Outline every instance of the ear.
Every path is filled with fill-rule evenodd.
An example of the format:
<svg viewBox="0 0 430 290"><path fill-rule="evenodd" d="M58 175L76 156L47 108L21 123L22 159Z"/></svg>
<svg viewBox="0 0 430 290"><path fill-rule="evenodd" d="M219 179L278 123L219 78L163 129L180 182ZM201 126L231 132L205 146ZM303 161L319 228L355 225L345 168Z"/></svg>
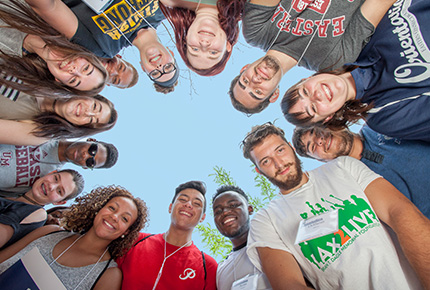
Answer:
<svg viewBox="0 0 430 290"><path fill-rule="evenodd" d="M255 169L258 174L262 174L261 173L257 166L255 166Z"/></svg>
<svg viewBox="0 0 430 290"><path fill-rule="evenodd" d="M111 86L110 83L106 83L107 86Z"/></svg>
<svg viewBox="0 0 430 290"><path fill-rule="evenodd" d="M279 87L277 88L276 89L271 97L270 96L269 102L272 103L273 103L278 99L279 95Z"/></svg>
<svg viewBox="0 0 430 290"><path fill-rule="evenodd" d="M172 204L169 205L169 210L168 211L170 215L172 212Z"/></svg>
<svg viewBox="0 0 430 290"><path fill-rule="evenodd" d="M205 220L206 214L204 213L199 221L199 223L201 223Z"/></svg>
<svg viewBox="0 0 430 290"><path fill-rule="evenodd" d="M249 215L252 215L254 211L253 206L252 205L248 205L248 211Z"/></svg>
<svg viewBox="0 0 430 290"><path fill-rule="evenodd" d="M240 73L242 73L248 68L249 64L248 64L243 67L242 68L240 71Z"/></svg>
<svg viewBox="0 0 430 290"><path fill-rule="evenodd" d="M174 52L168 48L166 46L166 48L170 53L172 56L173 58L174 56Z"/></svg>
<svg viewBox="0 0 430 290"><path fill-rule="evenodd" d="M61 81L56 78L55 77L55 81L59 83L61 83Z"/></svg>
<svg viewBox="0 0 430 290"><path fill-rule="evenodd" d="M226 49L229 53L230 51L231 53L232 47L231 43L227 41L226 48Z"/></svg>
<svg viewBox="0 0 430 290"><path fill-rule="evenodd" d="M289 141L288 144L290 147L290 149L291 147L294 152L297 151L295 149Z"/></svg>
<svg viewBox="0 0 430 290"><path fill-rule="evenodd" d="M328 121L332 119L334 115L333 114L329 116L324 119L323 124L327 123Z"/></svg>
<svg viewBox="0 0 430 290"><path fill-rule="evenodd" d="M62 205L66 203L68 201L62 200L64 201L61 201L57 202L51 204L55 205Z"/></svg>

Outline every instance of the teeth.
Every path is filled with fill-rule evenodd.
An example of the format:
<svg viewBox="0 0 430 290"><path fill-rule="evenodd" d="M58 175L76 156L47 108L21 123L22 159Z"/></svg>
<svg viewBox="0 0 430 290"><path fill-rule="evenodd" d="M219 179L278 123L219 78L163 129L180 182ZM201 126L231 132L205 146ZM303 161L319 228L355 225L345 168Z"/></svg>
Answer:
<svg viewBox="0 0 430 290"><path fill-rule="evenodd" d="M191 217L191 214L185 211L180 211L181 214L184 214L190 217Z"/></svg>
<svg viewBox="0 0 430 290"><path fill-rule="evenodd" d="M68 62L69 61L66 60L62 61L60 65L60 69L64 68L68 63Z"/></svg>
<svg viewBox="0 0 430 290"><path fill-rule="evenodd" d="M322 86L326 94L328 99L330 100L331 98L330 91L327 86L324 85Z"/></svg>
<svg viewBox="0 0 430 290"><path fill-rule="evenodd" d="M111 224L106 221L103 222L109 227L113 229L115 228L111 225Z"/></svg>
<svg viewBox="0 0 430 290"><path fill-rule="evenodd" d="M229 218L227 219L222 223L225 224L234 220L236 219L234 218Z"/></svg>
<svg viewBox="0 0 430 290"><path fill-rule="evenodd" d="M47 195L45 184L42 184L42 190L45 195Z"/></svg>

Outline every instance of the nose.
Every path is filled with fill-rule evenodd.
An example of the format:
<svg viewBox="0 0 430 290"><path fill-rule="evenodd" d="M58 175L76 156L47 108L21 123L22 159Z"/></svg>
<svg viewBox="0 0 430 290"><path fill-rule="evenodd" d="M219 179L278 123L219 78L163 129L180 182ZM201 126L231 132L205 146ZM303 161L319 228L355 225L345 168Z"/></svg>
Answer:
<svg viewBox="0 0 430 290"><path fill-rule="evenodd" d="M273 162L276 169L278 169L282 167L282 161L275 157L274 159L273 157Z"/></svg>
<svg viewBox="0 0 430 290"><path fill-rule="evenodd" d="M49 192L55 192L58 186L58 183L51 182L48 184L48 188Z"/></svg>
<svg viewBox="0 0 430 290"><path fill-rule="evenodd" d="M254 73L252 77L252 82L257 83L261 83L262 79L260 75L256 73Z"/></svg>
<svg viewBox="0 0 430 290"><path fill-rule="evenodd" d="M113 220L117 222L118 220L118 214L116 213L112 213L111 217L112 217Z"/></svg>
<svg viewBox="0 0 430 290"><path fill-rule="evenodd" d="M201 47L205 48L209 47L210 43L206 38L200 38L199 41Z"/></svg>
<svg viewBox="0 0 430 290"><path fill-rule="evenodd" d="M321 137L317 137L316 144L319 146L323 146L325 142L324 136L319 136Z"/></svg>

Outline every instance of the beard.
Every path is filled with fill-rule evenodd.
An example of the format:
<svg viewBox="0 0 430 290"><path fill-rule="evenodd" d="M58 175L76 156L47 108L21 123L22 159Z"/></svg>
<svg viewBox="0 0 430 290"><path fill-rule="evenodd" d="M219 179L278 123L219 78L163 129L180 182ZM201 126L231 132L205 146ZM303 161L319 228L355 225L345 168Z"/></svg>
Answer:
<svg viewBox="0 0 430 290"><path fill-rule="evenodd" d="M338 152L336 154L335 158L339 157L340 156L348 156L350 153L352 149L353 145L354 137L349 131L345 130L344 130L336 134L340 137L341 141L340 143L341 145L339 148Z"/></svg>
<svg viewBox="0 0 430 290"><path fill-rule="evenodd" d="M229 239L236 238L244 234L249 232L249 228L250 220L248 215L248 218L246 222L241 226L233 232L229 233L224 233L223 235Z"/></svg>
<svg viewBox="0 0 430 290"><path fill-rule="evenodd" d="M270 182L276 186L282 191L287 191L299 185L302 179L303 175L302 169L301 166L301 162L297 156L296 154L295 157L295 161L296 162L287 164L291 167L292 165L295 170L295 174L288 174L287 179L285 180L280 180L275 177L279 174L277 173L274 177L270 177L266 175L264 175Z"/></svg>
<svg viewBox="0 0 430 290"><path fill-rule="evenodd" d="M269 80L273 78L280 69L280 66L277 59L269 55L266 55L257 66L254 67L255 71L259 65L264 65L268 68L272 70L272 76L268 79L265 80Z"/></svg>

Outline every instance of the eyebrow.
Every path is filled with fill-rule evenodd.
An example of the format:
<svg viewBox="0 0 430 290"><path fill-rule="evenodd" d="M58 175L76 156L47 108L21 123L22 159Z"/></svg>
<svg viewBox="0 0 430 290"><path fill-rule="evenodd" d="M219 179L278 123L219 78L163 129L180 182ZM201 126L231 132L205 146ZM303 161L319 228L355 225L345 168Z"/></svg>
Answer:
<svg viewBox="0 0 430 290"><path fill-rule="evenodd" d="M255 96L253 92L249 92L249 95L253 98L259 101L263 101L261 99L256 96ZM246 88L240 81L240 78L238 81L238 83L239 87L243 90L247 89Z"/></svg>

